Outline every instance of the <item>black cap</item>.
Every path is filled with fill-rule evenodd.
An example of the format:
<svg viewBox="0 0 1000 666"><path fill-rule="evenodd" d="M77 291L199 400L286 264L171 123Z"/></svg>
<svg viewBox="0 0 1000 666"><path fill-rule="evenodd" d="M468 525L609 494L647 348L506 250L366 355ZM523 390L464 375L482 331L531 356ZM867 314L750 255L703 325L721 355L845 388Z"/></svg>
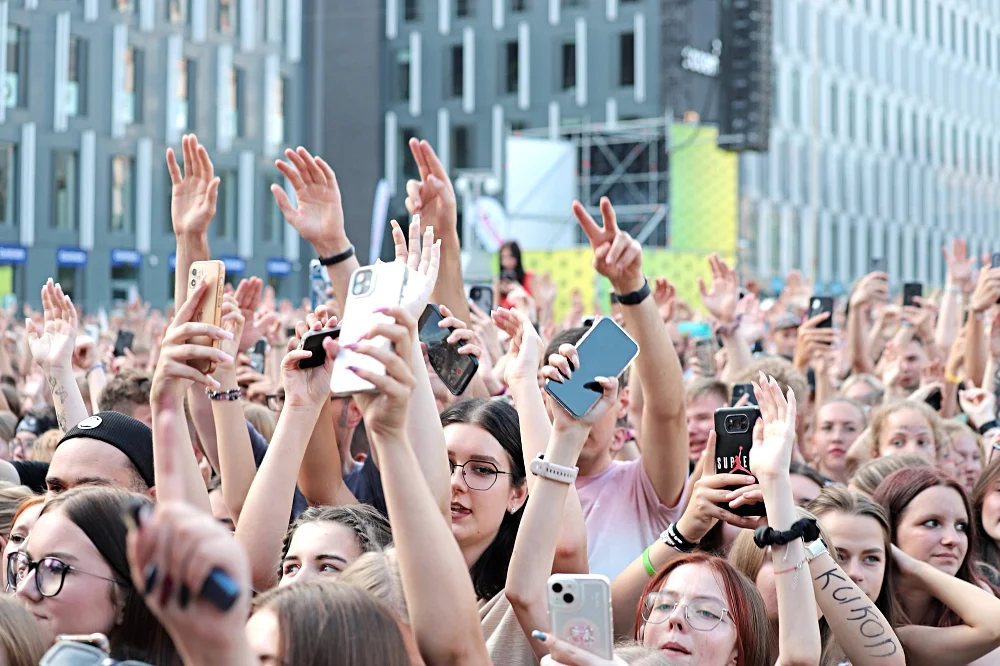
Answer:
<svg viewBox="0 0 1000 666"><path fill-rule="evenodd" d="M29 432L38 437L47 431L59 428L57 420L47 415L39 415L28 413L19 420L16 428L16 432Z"/></svg>
<svg viewBox="0 0 1000 666"><path fill-rule="evenodd" d="M86 438L102 441L118 449L128 457L149 487L155 487L154 472L152 430L143 423L122 413L105 411L90 417L81 422L63 437L59 445L71 439Z"/></svg>

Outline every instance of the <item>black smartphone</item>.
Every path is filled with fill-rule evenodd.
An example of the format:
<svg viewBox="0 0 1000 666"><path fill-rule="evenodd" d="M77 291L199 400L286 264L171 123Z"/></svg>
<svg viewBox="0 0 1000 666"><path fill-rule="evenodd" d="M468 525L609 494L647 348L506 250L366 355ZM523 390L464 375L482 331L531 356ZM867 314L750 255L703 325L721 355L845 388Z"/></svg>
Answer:
<svg viewBox="0 0 1000 666"><path fill-rule="evenodd" d="M583 328L591 328L594 324L596 320L596 316L588 316L583 319L582 324Z"/></svg>
<svg viewBox="0 0 1000 666"><path fill-rule="evenodd" d="M438 325L445 319L435 304L428 304L420 318L418 325L419 340L426 345L428 357L432 368L451 393L456 396L463 394L479 368L478 358L459 354L458 350L465 344L463 340L453 345L446 341L455 328L442 328Z"/></svg>
<svg viewBox="0 0 1000 666"><path fill-rule="evenodd" d="M759 408L754 406L721 408L715 411L716 451L716 473L751 475L749 460L749 454L752 443L752 435L754 424L760 416ZM765 516L765 508L763 502L732 508L727 504L720 504L719 506L739 516ZM727 489L737 491L739 485Z"/></svg>
<svg viewBox="0 0 1000 666"><path fill-rule="evenodd" d="M266 354L268 347L268 343L266 338L261 338L248 353L250 364L254 371L260 374L264 374Z"/></svg>
<svg viewBox="0 0 1000 666"><path fill-rule="evenodd" d="M922 283L916 282L908 282L903 285L903 306L916 306L915 298L922 298L923 294L923 287Z"/></svg>
<svg viewBox="0 0 1000 666"><path fill-rule="evenodd" d="M878 257L876 258L872 258L870 265L870 272L881 272L885 273L888 272L888 263L886 258Z"/></svg>
<svg viewBox="0 0 1000 666"><path fill-rule="evenodd" d="M824 313L829 313L827 319L819 323L817 328L832 328L833 324L834 298L829 296L820 296L814 295L810 300L810 304L807 319L810 319Z"/></svg>
<svg viewBox="0 0 1000 666"><path fill-rule="evenodd" d="M579 367L572 373L572 377L562 383L546 381L545 391L574 417L581 418L598 402L603 392L602 387L593 380L597 377L618 377L631 363L640 351L637 344L611 317L602 317L582 336L576 345L579 358Z"/></svg>
<svg viewBox="0 0 1000 666"><path fill-rule="evenodd" d="M296 331L295 327L286 327L286 335L288 338L292 338L296 336Z"/></svg>
<svg viewBox="0 0 1000 666"><path fill-rule="evenodd" d="M122 329L118 333L116 339L114 350L114 356L117 357L124 356L126 349L131 350L133 345L135 336L134 332Z"/></svg>
<svg viewBox="0 0 1000 666"><path fill-rule="evenodd" d="M513 282L519 284L519 282L516 271L507 269L503 269L500 274L500 280Z"/></svg>
<svg viewBox="0 0 1000 666"><path fill-rule="evenodd" d="M327 338L338 339L341 331L340 326L333 328L307 332L300 342L299 349L312 352L312 356L308 358L301 360L297 366L301 369L315 368L323 365L326 359L326 354L323 348L323 341Z"/></svg>
<svg viewBox="0 0 1000 666"><path fill-rule="evenodd" d="M925 400L926 404L936 411L941 411L943 396L941 389L934 389L927 397Z"/></svg>
<svg viewBox="0 0 1000 666"><path fill-rule="evenodd" d="M696 341L695 346L695 353L703 373L707 376L714 376L716 373L715 360L715 354L716 350L714 341L710 338L703 338Z"/></svg>
<svg viewBox="0 0 1000 666"><path fill-rule="evenodd" d="M493 308L494 295L492 287L481 285L472 285L469 289L469 301L475 305L483 312L488 315L492 312Z"/></svg>
<svg viewBox="0 0 1000 666"><path fill-rule="evenodd" d="M991 268L996 268L1000 267L1000 252L994 252L991 256Z"/></svg>
<svg viewBox="0 0 1000 666"><path fill-rule="evenodd" d="M732 393L731 406L736 406L737 404L744 395L748 395L748 401L750 405L758 405L757 399L753 391L753 385L749 383L745 383L743 384L734 384Z"/></svg>

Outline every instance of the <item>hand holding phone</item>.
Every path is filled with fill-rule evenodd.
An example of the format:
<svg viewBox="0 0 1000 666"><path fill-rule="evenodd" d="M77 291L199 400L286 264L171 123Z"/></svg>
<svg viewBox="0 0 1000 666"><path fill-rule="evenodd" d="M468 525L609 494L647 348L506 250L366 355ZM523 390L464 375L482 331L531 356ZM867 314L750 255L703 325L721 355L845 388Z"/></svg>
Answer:
<svg viewBox="0 0 1000 666"><path fill-rule="evenodd" d="M757 406L722 408L715 411L716 448L716 473L725 474L740 474L751 475L749 459L750 450L753 444L752 434L754 425L762 412ZM743 505L735 508L722 502L719 507L743 517L765 516L763 503ZM726 488L731 491L739 490L739 485Z"/></svg>
<svg viewBox="0 0 1000 666"><path fill-rule="evenodd" d="M706 377L713 377L716 373L715 356L716 350L714 340L710 337L697 340L695 344L695 353L702 371Z"/></svg>
<svg viewBox="0 0 1000 666"><path fill-rule="evenodd" d="M478 371L479 361L475 356L470 355L471 347L466 347L466 340L472 340L472 333L445 308L440 308L434 304L428 304L418 322L419 340L426 345L427 355L432 368L452 395L458 396L463 394ZM463 328L457 330L451 324L463 325Z"/></svg>
<svg viewBox="0 0 1000 666"><path fill-rule="evenodd" d="M903 285L903 306L918 306L916 299L923 297L923 287L922 283L916 282L908 282Z"/></svg>
<svg viewBox="0 0 1000 666"><path fill-rule="evenodd" d="M189 293L193 292L198 286L201 281L209 284L208 292L204 296L191 321L221 327L222 307L225 285L225 264L221 261L214 260L210 261L196 261L191 264L189 283ZM195 336L189 339L190 344L219 348L219 340L206 336ZM215 363L206 361L192 361L191 366L205 374L210 374L214 371Z"/></svg>
<svg viewBox="0 0 1000 666"><path fill-rule="evenodd" d="M323 347L324 340L329 339L338 340L342 329L339 325L334 327L316 331L310 331L305 334L298 345L298 349L310 352L312 356L302 359L298 364L299 369L305 369L318 367L324 364L326 360L326 352Z"/></svg>
<svg viewBox="0 0 1000 666"><path fill-rule="evenodd" d="M603 659L611 659L613 655L613 636L610 580L605 576L589 574L568 575L556 574L549 578L547 586L548 609L551 620L551 631L554 636Z"/></svg>
<svg viewBox="0 0 1000 666"><path fill-rule="evenodd" d="M135 333L129 330L121 329L118 333L115 341L114 354L115 357L120 357L124 356L126 350L131 350L134 342Z"/></svg>
<svg viewBox="0 0 1000 666"><path fill-rule="evenodd" d="M834 297L815 295L810 300L810 304L808 312L807 319L811 319L823 314L828 314L827 318L816 325L816 328L820 329L824 328L829 329L833 327L834 304Z"/></svg>

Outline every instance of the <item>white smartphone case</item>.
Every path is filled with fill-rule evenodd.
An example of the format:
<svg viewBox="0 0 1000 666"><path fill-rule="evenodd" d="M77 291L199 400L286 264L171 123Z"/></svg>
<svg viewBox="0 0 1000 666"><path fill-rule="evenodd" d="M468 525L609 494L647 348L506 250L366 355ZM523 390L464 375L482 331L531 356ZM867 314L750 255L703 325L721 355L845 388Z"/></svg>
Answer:
<svg viewBox="0 0 1000 666"><path fill-rule="evenodd" d="M552 634L561 639L604 659L611 659L613 655L613 636L610 580L603 575L567 575L557 574L550 577L547 586L548 604Z"/></svg>

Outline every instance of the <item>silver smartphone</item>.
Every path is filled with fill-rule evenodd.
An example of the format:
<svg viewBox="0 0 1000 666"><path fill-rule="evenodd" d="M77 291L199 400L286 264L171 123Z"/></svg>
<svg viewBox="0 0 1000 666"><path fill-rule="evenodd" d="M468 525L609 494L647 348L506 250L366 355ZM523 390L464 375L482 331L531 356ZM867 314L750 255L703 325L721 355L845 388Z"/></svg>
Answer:
<svg viewBox="0 0 1000 666"><path fill-rule="evenodd" d="M610 580L605 576L590 574L569 575L557 574L549 578L547 586L548 607L553 635L603 659L613 659L613 636Z"/></svg>

